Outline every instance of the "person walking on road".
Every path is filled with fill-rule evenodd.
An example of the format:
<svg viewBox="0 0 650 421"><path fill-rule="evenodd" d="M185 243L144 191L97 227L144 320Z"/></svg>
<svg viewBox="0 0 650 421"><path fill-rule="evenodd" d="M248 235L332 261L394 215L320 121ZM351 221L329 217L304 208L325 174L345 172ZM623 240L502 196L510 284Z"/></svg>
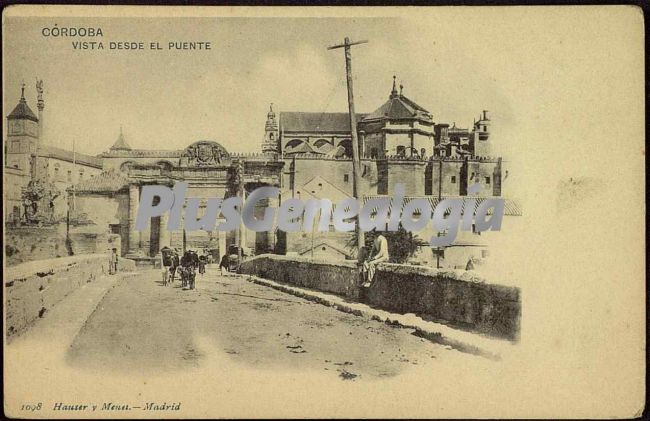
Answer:
<svg viewBox="0 0 650 421"><path fill-rule="evenodd" d="M199 257L198 268L199 268L199 272L202 276L205 272L205 270L207 262L207 256L203 255Z"/></svg>
<svg viewBox="0 0 650 421"><path fill-rule="evenodd" d="M222 256L219 267L221 272L221 276L226 276L230 270L230 266L229 257L227 253Z"/></svg>
<svg viewBox="0 0 650 421"><path fill-rule="evenodd" d="M172 250L172 264L170 268L170 282L173 284L177 272L180 264L179 254L177 249Z"/></svg>
<svg viewBox="0 0 650 421"><path fill-rule="evenodd" d="M169 247L165 246L161 250L161 268L163 285L166 286L171 277L171 269L173 262L172 258L173 256L173 251Z"/></svg>

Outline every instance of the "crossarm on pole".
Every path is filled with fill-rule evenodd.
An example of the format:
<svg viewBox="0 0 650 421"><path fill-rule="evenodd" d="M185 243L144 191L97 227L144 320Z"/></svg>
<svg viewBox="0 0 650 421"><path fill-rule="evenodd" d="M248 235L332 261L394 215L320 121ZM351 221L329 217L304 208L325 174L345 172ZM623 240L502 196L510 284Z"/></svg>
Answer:
<svg viewBox="0 0 650 421"><path fill-rule="evenodd" d="M362 41L351 42L337 45L331 46L326 49L330 50L340 48L347 46L350 46L360 44L368 43L368 40L360 40Z"/></svg>

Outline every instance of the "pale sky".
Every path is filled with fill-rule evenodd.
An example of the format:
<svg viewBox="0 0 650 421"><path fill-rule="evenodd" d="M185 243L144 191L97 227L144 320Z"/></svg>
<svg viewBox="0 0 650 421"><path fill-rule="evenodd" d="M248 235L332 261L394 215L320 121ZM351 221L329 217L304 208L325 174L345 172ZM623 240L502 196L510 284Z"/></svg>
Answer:
<svg viewBox="0 0 650 421"><path fill-rule="evenodd" d="M74 138L80 152L95 154L107 150L116 139L122 124L127 141L133 148L179 149L201 139L215 140L231 151L259 152L269 103L274 102L276 111L347 111L343 50L326 50L346 37L371 41L352 49L356 112L370 112L379 107L389 96L393 73L404 86L404 94L433 113L434 120L469 127L483 108L490 111L495 154L524 166L533 161L542 168L554 168L554 173L574 176L598 174L610 168L613 155L622 158L631 151L619 148L595 156L594 145L609 145L619 136L638 137L643 126L626 125L626 119L642 119L642 95L631 94L631 86L642 81L642 72L628 73L644 64L634 8L460 8L384 9L379 13L360 13L383 17L329 18L256 17L164 18L5 18L4 115L8 114L19 100L21 80L26 80L28 105L36 112L35 78L45 80L45 133L50 142L69 149ZM212 42L211 51L74 51L70 43L82 38L42 36L41 29L56 24L60 27L102 27L103 37L85 40L161 42L194 40ZM581 168L574 157L590 164Z"/></svg>
<svg viewBox="0 0 650 421"><path fill-rule="evenodd" d="M261 18L237 19L52 19L16 18L7 22L6 37L7 54L5 108L9 112L19 98L21 81L25 79L27 99L31 108L36 112L34 79L44 79L46 107L45 121L47 136L62 146L71 145L73 136L86 153L97 153L107 149L115 140L122 124L128 142L135 148L181 148L199 139L214 139L233 151L255 151L261 143L268 104L273 102L277 111L347 111L343 50L327 51L328 46L341 42L346 35L354 39L369 39L370 43L352 49L357 112L372 112L386 100L390 92L393 73L405 85L403 93L433 113L435 121L444 120L468 127L483 108L494 110L494 116L510 113L507 100L500 95L496 81L477 69L481 64L472 58L472 50L480 48L480 34L459 44L454 42L457 24L454 30L437 29L423 37L403 19L273 19ZM100 26L104 34L103 38L84 38L90 41L159 41L190 40L211 41L211 51L74 51L70 43L81 38L41 36L41 28L56 23L60 26Z"/></svg>

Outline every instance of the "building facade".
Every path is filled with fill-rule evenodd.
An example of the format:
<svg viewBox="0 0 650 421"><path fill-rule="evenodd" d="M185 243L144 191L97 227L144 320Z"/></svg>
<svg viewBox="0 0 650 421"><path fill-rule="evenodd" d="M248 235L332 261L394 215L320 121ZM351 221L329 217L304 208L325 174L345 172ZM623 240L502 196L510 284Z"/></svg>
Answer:
<svg viewBox="0 0 650 421"><path fill-rule="evenodd" d="M53 211L49 222L61 221L65 218L68 210L67 189L86 179L99 175L102 171L102 160L97 157L52 146L60 140L47 139L44 134L44 105L42 81L37 81L37 100L38 118L32 111L25 98L25 85L23 84L21 98L13 110L7 117L7 135L4 146L5 159L4 166L4 184L7 188L4 194L5 204L5 222L18 223L25 220L30 210L24 198L24 191L36 182L48 185L55 191L51 198L51 207Z"/></svg>
<svg viewBox="0 0 650 421"><path fill-rule="evenodd" d="M5 192L6 222L18 223L25 221L24 190L37 179L61 192L51 202L57 221L70 216L80 236L117 237L121 254L144 262L154 260L163 246L199 249L219 259L232 244L242 244L252 253L271 252L329 257L335 260L353 255L350 247L351 233L312 233L252 232L243 227L232 232L167 230L167 216L152 218L145 231L135 231L135 224L142 186L154 184L172 186L180 180L188 184L187 197L202 198L198 209L192 209L199 219L207 209L207 198L225 198L237 195L244 196L261 186L280 187L280 199L258 202L255 212L261 217L267 205L276 207L286 198L341 200L352 196L352 148L349 114L342 113L275 112L272 105L267 113L260 153L242 154L231 153L215 140L190 141L186 148L167 150L133 149L121 129L116 141L104 153L92 156L55 147L43 137L43 112L42 83L38 82L38 117L29 107L23 93L17 106L7 117L8 133L5 145L5 186L11 187ZM501 158L490 157L490 120L485 110L470 130L445 123L436 123L431 113L405 96L393 77L393 85L386 102L372 112L356 115L361 166L360 193L366 198L392 195L397 184L405 185L407 198L424 197L436 202L446 198L465 197L471 184L480 183L482 188L477 197L484 198L502 195L507 172ZM456 253L466 258L462 251L449 249L445 260L443 251L428 249L425 253L452 266L459 264L449 257ZM478 236L469 236L468 246L479 247ZM510 204L510 215L520 215L519 206ZM427 238L432 234L426 231L421 238Z"/></svg>

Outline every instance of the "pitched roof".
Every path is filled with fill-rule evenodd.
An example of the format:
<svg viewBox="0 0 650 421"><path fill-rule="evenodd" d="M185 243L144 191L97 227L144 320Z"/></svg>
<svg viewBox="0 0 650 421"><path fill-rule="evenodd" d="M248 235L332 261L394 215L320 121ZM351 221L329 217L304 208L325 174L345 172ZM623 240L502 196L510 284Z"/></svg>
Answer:
<svg viewBox="0 0 650 421"><path fill-rule="evenodd" d="M131 147L126 143L121 127L120 129L120 133L118 138L114 144L110 147L110 150L131 150Z"/></svg>
<svg viewBox="0 0 650 421"><path fill-rule="evenodd" d="M318 174L298 188L308 192L318 199L328 199L335 203L351 197L350 195L327 180Z"/></svg>
<svg viewBox="0 0 650 421"><path fill-rule="evenodd" d="M7 117L7 118L11 120L16 119L27 119L38 123L38 119L31 109L29 107L24 97L21 97L20 101L13 110Z"/></svg>
<svg viewBox="0 0 650 421"><path fill-rule="evenodd" d="M326 246L344 255L345 256L350 256L349 252L329 242L325 241L321 241L317 243L319 244L309 245L298 251L298 254L303 255L309 252L313 249L315 250L323 246Z"/></svg>
<svg viewBox="0 0 650 421"><path fill-rule="evenodd" d="M39 156L47 157L70 162L76 162L77 164L90 166L98 168L102 168L102 160L101 158L81 153L73 153L72 151L66 150L52 146L46 145L40 147Z"/></svg>
<svg viewBox="0 0 650 421"><path fill-rule="evenodd" d="M363 121L382 119L386 118L391 119L420 119L430 121L432 121L431 114L425 109L413 102L413 101L402 95L391 95L388 101L376 110L365 117Z"/></svg>
<svg viewBox="0 0 650 421"><path fill-rule="evenodd" d="M337 132L350 133L350 122L348 113L328 113L306 112L280 112L280 130L286 132ZM363 119L367 114L357 114L357 121Z"/></svg>
<svg viewBox="0 0 650 421"><path fill-rule="evenodd" d="M346 152L346 150L344 146L340 145L326 152L326 156L330 157L334 157L336 158L345 156Z"/></svg>
<svg viewBox="0 0 650 421"><path fill-rule="evenodd" d="M112 171L103 172L97 176L84 180L75 186L75 192L78 193L82 192L93 193L113 193L119 191L128 186L128 177L116 171L112 170Z"/></svg>
<svg viewBox="0 0 650 421"><path fill-rule="evenodd" d="M289 154L294 153L323 153L321 152L316 152L310 145L305 142L301 142L300 144L294 147L290 148L285 148L285 153Z"/></svg>
<svg viewBox="0 0 650 421"><path fill-rule="evenodd" d="M483 201L489 199L504 199L504 215L511 216L520 216L523 214L521 205L519 201L520 200L500 197L483 197L461 196L443 196L440 201L437 196L416 196L412 197L404 197L404 203L407 203L414 199L425 199L430 203L431 209L435 209L441 200L450 199L476 199L476 210ZM363 197L363 201L364 205L369 199L379 199L383 198L391 200L391 196L383 195L369 195ZM464 214L465 200L462 201L462 210L461 214ZM489 208L487 214L492 214L492 208Z"/></svg>

